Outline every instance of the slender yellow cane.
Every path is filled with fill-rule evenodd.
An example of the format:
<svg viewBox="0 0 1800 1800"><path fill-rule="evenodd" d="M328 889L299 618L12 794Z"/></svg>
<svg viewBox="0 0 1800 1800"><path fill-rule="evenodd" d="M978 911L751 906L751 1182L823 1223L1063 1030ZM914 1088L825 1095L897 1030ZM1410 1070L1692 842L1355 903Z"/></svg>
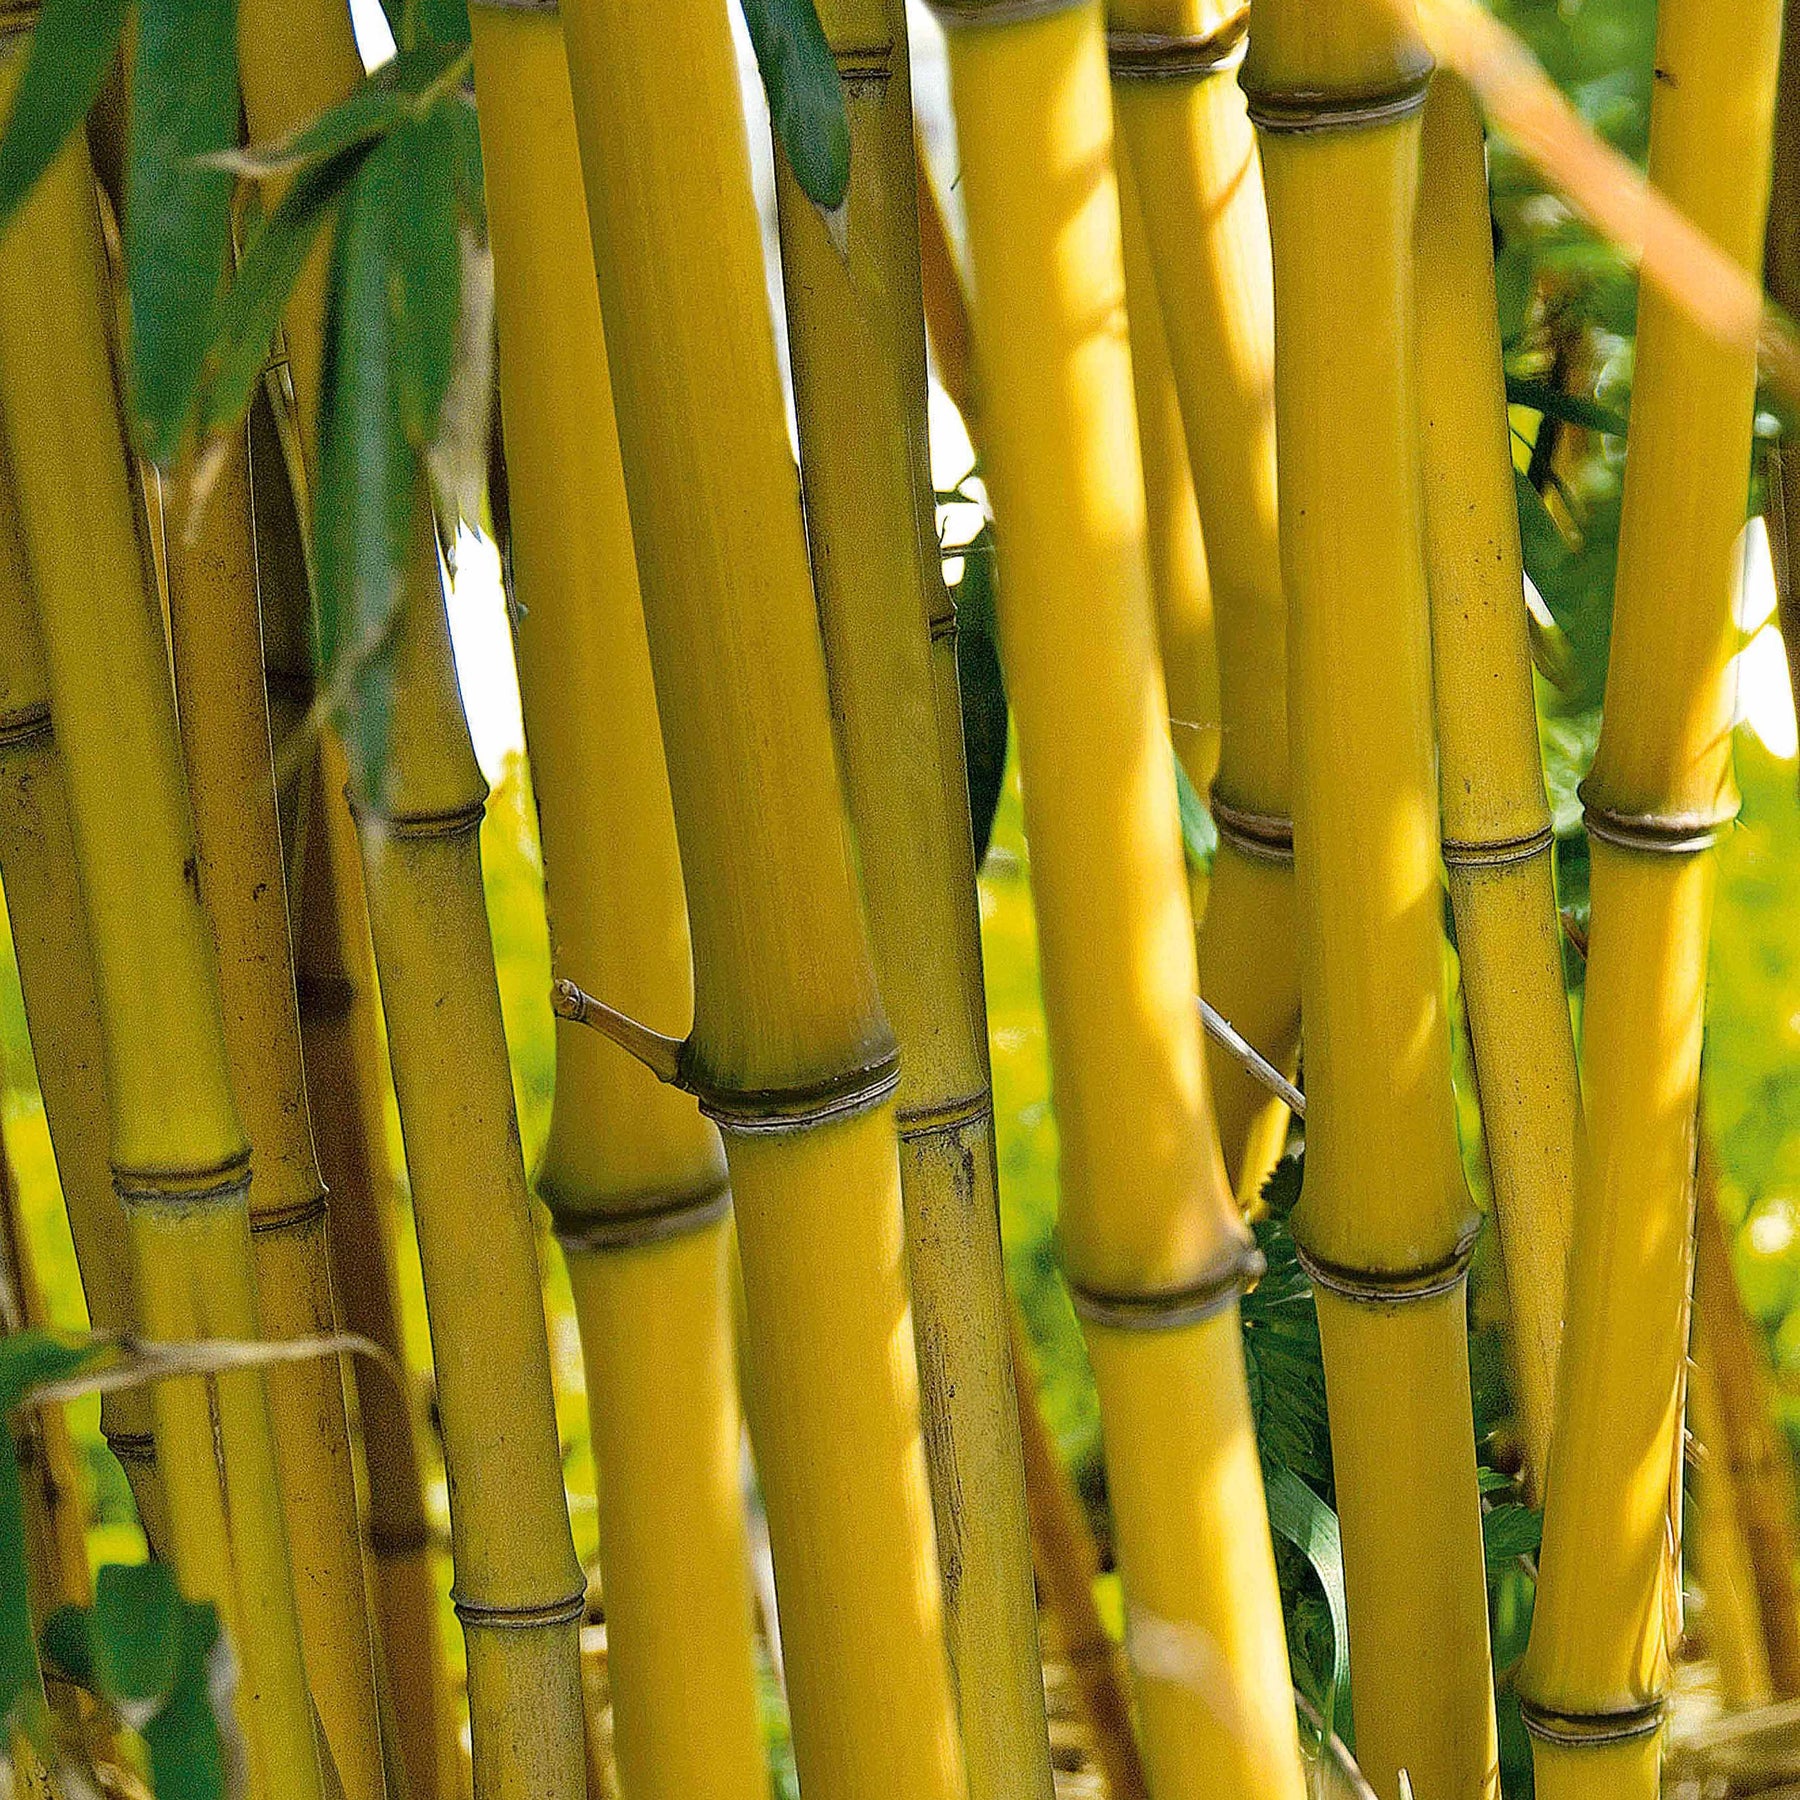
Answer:
<svg viewBox="0 0 1800 1800"><path fill-rule="evenodd" d="M1114 0L1109 9L1111 64L1121 137L1129 148L1189 451L1214 599L1223 730L1211 804L1220 839L1198 943L1201 988L1209 1001L1263 1054L1291 1074L1299 1049L1298 933L1294 909L1283 598L1277 528L1269 248L1257 147L1233 73L1242 50L1244 10L1237 0ZM1243 1201L1254 1201L1287 1136L1287 1110L1214 1046L1208 1051L1226 1167Z"/></svg>
<svg viewBox="0 0 1800 1800"><path fill-rule="evenodd" d="M808 1800L889 1792L902 1753L909 1793L937 1800L963 1791L922 1446L893 1115L894 1043L877 998L832 740L826 680L776 367L726 0L691 0L656 16L628 0L583 0L563 12L627 489L694 942L696 1018L679 1070L725 1134L746 1292L747 1402L770 1524L796 1757Z"/></svg>
<svg viewBox="0 0 1800 1800"><path fill-rule="evenodd" d="M820 16L844 79L851 143L846 254L840 254L822 217L778 158L781 248L808 533L851 818L857 832L877 975L901 1051L897 1113L927 1458L970 1800L1051 1794L1051 1771L1016 1408L1012 1391L978 921L961 732L941 732L932 631L955 630L943 582L928 467L918 214L906 19L901 0L831 0Z"/></svg>
<svg viewBox="0 0 1800 1800"><path fill-rule="evenodd" d="M496 294L521 695L543 839L554 961L644 1019L679 1030L691 1016L693 981L680 869L618 446L565 53L556 13L477 6L472 17ZM768 1788L757 1701L729 1275L729 1200L720 1137L689 1096L660 1084L622 1049L571 1023L560 1024L551 1129L536 1184L551 1208L569 1267L582 1337L595 1454L615 1756L631 1800L757 1800Z"/></svg>
<svg viewBox="0 0 1800 1800"><path fill-rule="evenodd" d="M200 890L218 950L227 1050L257 1172L251 1196L251 1225L262 1333L272 1339L328 1335L337 1328L330 1278L325 1191L315 1157L303 1070L260 628L247 435L240 433L218 455L207 499L190 517L176 509L166 551L176 697L198 848ZM268 1378L309 1681L345 1800L381 1800L385 1793L366 1582L341 1365L334 1358L315 1358L271 1372Z"/></svg>
<svg viewBox="0 0 1800 1800"><path fill-rule="evenodd" d="M1243 1372L1236 1298L1254 1263L1220 1159L1196 1010L1193 929L1179 845L1172 750L1147 577L1144 507L1124 312L1124 278L1103 28L1097 3L1018 20L1006 9L945 12L970 235L984 438L999 530L1002 649L1019 737L1062 1157L1061 1234L1069 1279L1095 1368L1151 1792L1298 1796L1302 1779L1268 1527Z"/></svg>
<svg viewBox="0 0 1800 1800"><path fill-rule="evenodd" d="M114 1180L130 1216L143 1328L155 1338L254 1337L258 1331L246 1208L249 1153L232 1094L213 951L198 890L197 860L156 598L146 590L107 346L111 320L92 180L83 141L72 141L8 230L0 256L0 401L43 638L99 998ZM228 1624L245 1676L239 1693L255 1793L316 1797L322 1780L300 1650L266 1393L260 1373L245 1370L160 1384L153 1399L175 1564L189 1595L214 1601Z"/></svg>
<svg viewBox="0 0 1800 1800"><path fill-rule="evenodd" d="M1562 941L1551 860L1552 838L1540 756L1497 317L1482 127L1472 94L1458 78L1442 73L1433 80L1422 124L1422 174L1415 235L1419 398L1443 841L1494 1193L1510 1318L1509 1352L1530 1493L1540 1494L1548 1457L1580 1116L1579 1082L1562 969Z"/></svg>
<svg viewBox="0 0 1800 1800"><path fill-rule="evenodd" d="M1521 1684L1542 1800L1655 1794L1675 1564L1668 1550L1670 1476L1680 1441L1706 954L1714 881L1713 844L1736 810L1730 758L1733 547L1744 516L1755 386L1754 357L1719 345L1646 285L1641 301L1606 701L1599 750L1584 788L1594 895L1581 1052L1588 1127L1578 1180L1537 1602ZM1777 0L1736 0L1724 10L1668 0L1658 11L1650 180L1746 269L1760 266L1781 21Z"/></svg>
<svg viewBox="0 0 1800 1800"><path fill-rule="evenodd" d="M1470 1800L1497 1791L1497 1760L1465 1318L1466 1269L1479 1221L1462 1176L1455 1131L1445 999L1429 636L1415 402L1412 232L1427 59L1404 14L1378 0L1258 0L1243 81L1259 134L1273 240L1282 566L1288 601L1289 704L1308 1092L1306 1182L1293 1229L1317 1292L1344 1549L1358 1760L1382 1800L1396 1800L1404 1770L1415 1794Z"/></svg>

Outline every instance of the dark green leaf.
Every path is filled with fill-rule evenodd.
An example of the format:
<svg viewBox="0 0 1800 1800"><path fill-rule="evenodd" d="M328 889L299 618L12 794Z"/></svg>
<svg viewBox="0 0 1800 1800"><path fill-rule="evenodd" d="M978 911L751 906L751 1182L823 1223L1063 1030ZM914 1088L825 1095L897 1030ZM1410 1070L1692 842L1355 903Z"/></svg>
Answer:
<svg viewBox="0 0 1800 1800"><path fill-rule="evenodd" d="M1598 402L1562 390L1546 382L1508 374L1506 378L1506 391L1509 404L1524 406L1539 413L1577 427L1621 438L1626 435L1626 419Z"/></svg>
<svg viewBox="0 0 1800 1800"><path fill-rule="evenodd" d="M99 1571L89 1622L89 1646L95 1680L101 1693L118 1705L135 1729L162 1707L174 1690L180 1673L183 1602L169 1565L154 1562L138 1565L107 1565Z"/></svg>
<svg viewBox="0 0 1800 1800"><path fill-rule="evenodd" d="M129 7L129 0L43 0L4 135L0 137L0 229L6 224L84 118L97 97L117 49Z"/></svg>
<svg viewBox="0 0 1800 1800"><path fill-rule="evenodd" d="M388 290L392 319L395 388L402 424L415 448L423 452L435 439L458 350L461 301L460 185L463 160L458 131L446 106L396 126L383 152L384 164L391 158L394 189L386 207L392 231Z"/></svg>
<svg viewBox="0 0 1800 1800"><path fill-rule="evenodd" d="M171 460L189 425L204 358L212 338L229 247L232 176L198 161L236 143L239 116L235 0L157 0L140 8L131 84L124 233L132 336L133 397L146 452L160 465Z"/></svg>
<svg viewBox="0 0 1800 1800"><path fill-rule="evenodd" d="M418 0L418 15L420 24L426 37L439 44L447 46L469 46L471 31L465 0Z"/></svg>
<svg viewBox="0 0 1800 1800"><path fill-rule="evenodd" d="M156 1800L228 1800L227 1766L220 1719L214 1709L215 1693L224 1702L223 1684L213 1678L224 1652L212 1607L187 1603L183 1609L178 1677L167 1702L140 1731L149 1755Z"/></svg>
<svg viewBox="0 0 1800 1800"><path fill-rule="evenodd" d="M994 558L991 534L985 531L963 551L964 573L954 591L958 631L956 647L966 773L976 867L985 860L1003 783L1007 752L1009 711L996 634L994 594Z"/></svg>
<svg viewBox="0 0 1800 1800"><path fill-rule="evenodd" d="M1182 763L1176 758L1174 763L1184 858L1190 872L1200 874L1210 871L1217 844L1217 832L1208 808L1194 787Z"/></svg>
<svg viewBox="0 0 1800 1800"><path fill-rule="evenodd" d="M201 411L201 431L208 436L232 426L243 416L266 362L271 342L294 284L330 212L369 154L370 144L362 143L302 173L248 244L222 308L219 328L209 354Z"/></svg>
<svg viewBox="0 0 1800 1800"><path fill-rule="evenodd" d="M826 212L834 212L844 202L849 180L850 136L840 76L812 0L740 0L766 94L775 134L803 193Z"/></svg>
<svg viewBox="0 0 1800 1800"><path fill-rule="evenodd" d="M1542 1536L1542 1518L1537 1511L1516 1501L1493 1505L1483 1513L1482 1522L1486 1567L1490 1578L1502 1574L1522 1556L1536 1555Z"/></svg>

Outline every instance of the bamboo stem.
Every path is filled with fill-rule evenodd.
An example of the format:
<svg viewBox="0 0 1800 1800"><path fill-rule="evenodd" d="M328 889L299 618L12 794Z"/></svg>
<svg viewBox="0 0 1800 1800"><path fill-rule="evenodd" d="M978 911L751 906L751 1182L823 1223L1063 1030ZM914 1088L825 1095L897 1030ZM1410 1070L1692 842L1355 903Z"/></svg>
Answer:
<svg viewBox="0 0 1800 1800"><path fill-rule="evenodd" d="M1674 1596L1668 1496L1680 1435L1707 940L1715 878L1711 846L1737 808L1730 766L1733 546L1743 518L1755 381L1754 354L1721 344L1648 285L1642 293L1607 687L1599 752L1583 790L1592 855L1592 915L1581 1053L1588 1133L1580 1162L1537 1600L1521 1686L1542 1797L1654 1795ZM1651 181L1740 267L1756 268L1762 248L1780 20L1776 0L1738 0L1726 13L1686 0L1659 7L1650 155Z"/></svg>
<svg viewBox="0 0 1800 1800"><path fill-rule="evenodd" d="M1219 766L1210 788L1219 842L1198 942L1200 990L1279 1067L1292 1075L1298 1058L1300 1023L1298 941L1293 882L1284 608L1277 525L1271 277L1265 209L1255 140L1234 74L1242 50L1244 13L1235 0L1112 0L1108 8L1114 99L1122 138L1129 150L1205 542L1216 623L1221 726ZM1208 1055L1226 1167L1241 1202L1253 1205L1287 1138L1287 1112L1216 1047ZM1155 344L1137 309L1133 347ZM1172 675L1170 699L1178 717L1186 704Z"/></svg>
<svg viewBox="0 0 1800 1800"><path fill-rule="evenodd" d="M1497 1792L1498 1772L1465 1319L1466 1269L1479 1221L1463 1180L1455 1132L1443 966L1429 635L1415 398L1412 233L1427 60L1416 37L1382 0L1259 0L1242 81L1258 131L1273 239L1282 567L1287 595L1288 693L1308 1085L1306 1183L1292 1229L1316 1288L1343 1540L1359 1762L1378 1795L1395 1800L1404 1771L1414 1792L1472 1799Z"/></svg>
<svg viewBox="0 0 1800 1800"><path fill-rule="evenodd" d="M807 527L846 791L859 847L876 973L902 1055L896 1114L928 1472L970 1800L1049 1799L1052 1783L1023 1476L1011 1379L978 913L954 661L955 611L943 584L927 455L925 356L906 16L901 0L833 0L820 14L844 80L852 150L845 255L778 156L780 233Z"/></svg>
<svg viewBox="0 0 1800 1800"><path fill-rule="evenodd" d="M581 0L563 10L614 396L694 946L695 1020L685 1059L702 1104L725 1134L746 1292L746 1399L770 1525L797 1767L809 1800L889 1792L896 1746L906 1746L909 1793L940 1800L964 1791L923 1455L894 1128L894 1043L877 998L834 754L825 673L770 328L735 66L724 0L691 0L655 16L626 0Z"/></svg>
<svg viewBox="0 0 1800 1800"><path fill-rule="evenodd" d="M1473 1046L1510 1313L1509 1353L1530 1494L1539 1497L1548 1460L1580 1119L1579 1082L1566 992L1528 640L1511 450L1498 331L1482 128L1473 96L1458 77L1436 75L1424 111L1415 258L1418 299L1418 375L1443 845Z"/></svg>
<svg viewBox="0 0 1800 1800"><path fill-rule="evenodd" d="M543 841L554 961L598 985L631 1014L685 1027L694 990L686 913L608 371L565 52L555 14L476 6L472 21L496 288L508 481L506 511L523 707ZM567 1257L582 1339L596 1469L613 1736L621 1786L636 1800L759 1800L767 1788L756 1685L748 1550L742 1506L731 1298L729 1197L719 1136L691 1098L661 1084L627 1052L570 1022L558 1031L555 1097L539 1185Z"/></svg>
<svg viewBox="0 0 1800 1800"><path fill-rule="evenodd" d="M91 171L79 136L69 145L8 230L0 256L0 394L64 764L83 900L92 927L114 1179L130 1217L143 1327L152 1338L254 1337L258 1331L247 1219L248 1149L232 1094L213 952L198 891L197 861L156 598L146 590L108 352L110 317ZM239 1697L256 1792L314 1800L322 1785L301 1655L266 1393L259 1370L161 1383L153 1397L175 1564L189 1596L214 1601L226 1622L245 1673Z"/></svg>
<svg viewBox="0 0 1800 1800"><path fill-rule="evenodd" d="M1178 1668L1135 1658L1146 1767L1152 1792L1298 1796L1302 1775L1266 1514L1243 1374L1236 1296L1255 1264L1219 1155L1197 1007L1193 924L1181 857L1166 693L1157 661L1134 400L1124 318L1124 272L1103 30L1097 3L1026 17L974 8L944 13L969 219L976 353L983 383L982 433L997 520L1003 653L1018 732L1062 1158L1061 1244L1098 1383L1109 1482L1133 1641L1172 1637L1204 1649Z"/></svg>

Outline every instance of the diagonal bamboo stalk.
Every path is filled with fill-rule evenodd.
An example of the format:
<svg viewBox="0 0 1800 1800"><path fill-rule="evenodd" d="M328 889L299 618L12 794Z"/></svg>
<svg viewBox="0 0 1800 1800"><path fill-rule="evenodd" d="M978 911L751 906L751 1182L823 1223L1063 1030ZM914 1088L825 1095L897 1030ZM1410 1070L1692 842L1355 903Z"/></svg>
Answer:
<svg viewBox="0 0 1800 1800"><path fill-rule="evenodd" d="M1736 811L1730 756L1733 553L1748 477L1756 365L1749 346L1722 344L1648 283L1642 293L1606 699L1599 750L1583 791L1592 858L1592 911L1582 1050L1588 1138L1580 1161L1537 1601L1520 1687L1544 1800L1655 1794L1674 1587L1667 1502L1680 1436L1706 952L1714 885L1712 846ZM1756 266L1762 249L1780 21L1776 0L1741 0L1726 13L1685 0L1667 0L1659 10L1649 166L1656 186L1743 271Z"/></svg>

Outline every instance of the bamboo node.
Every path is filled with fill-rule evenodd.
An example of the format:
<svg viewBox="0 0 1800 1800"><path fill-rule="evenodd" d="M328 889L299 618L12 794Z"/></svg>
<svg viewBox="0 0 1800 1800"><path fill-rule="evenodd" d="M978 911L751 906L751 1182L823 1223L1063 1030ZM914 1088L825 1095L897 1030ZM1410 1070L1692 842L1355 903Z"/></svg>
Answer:
<svg viewBox="0 0 1800 1800"><path fill-rule="evenodd" d="M1266 1265L1260 1252L1248 1238L1232 1245L1228 1259L1182 1288L1146 1293L1121 1293L1102 1291L1064 1272L1076 1316L1085 1323L1113 1331L1156 1332L1182 1329L1206 1321L1232 1305L1260 1278Z"/></svg>
<svg viewBox="0 0 1800 1800"><path fill-rule="evenodd" d="M883 1054L870 1063L839 1072L812 1083L773 1089L732 1089L711 1082L698 1069L690 1070L686 1086L696 1097L701 1111L724 1131L746 1136L804 1131L823 1124L847 1119L871 1110L888 1100L897 1086L900 1072L898 1049L891 1042Z"/></svg>
<svg viewBox="0 0 1800 1800"><path fill-rule="evenodd" d="M0 750L25 745L52 734L52 723L50 709L46 701L37 701L0 714ZM0 22L0 35L4 35L5 25Z"/></svg>
<svg viewBox="0 0 1800 1800"><path fill-rule="evenodd" d="M707 1229L730 1215L731 1195L727 1182L723 1180L700 1192L662 1198L625 1209L582 1214L560 1209L551 1201L554 1235L569 1256L635 1249L666 1242Z"/></svg>
<svg viewBox="0 0 1800 1800"><path fill-rule="evenodd" d="M1479 1222L1466 1233L1446 1258L1406 1270L1356 1269L1321 1258L1295 1241L1296 1257L1314 1285L1343 1298L1362 1304L1399 1305L1435 1298L1453 1290L1465 1277L1480 1229Z"/></svg>
<svg viewBox="0 0 1800 1800"><path fill-rule="evenodd" d="M992 1090L984 1088L978 1092L936 1104L896 1110L896 1118L899 1140L910 1142L942 1133L948 1133L993 1116Z"/></svg>
<svg viewBox="0 0 1800 1800"><path fill-rule="evenodd" d="M1290 818L1239 807L1221 797L1216 781L1209 797L1209 808L1220 839L1242 854L1261 861L1291 864L1294 857L1293 825Z"/></svg>
<svg viewBox="0 0 1800 1800"><path fill-rule="evenodd" d="M486 794L484 786L481 794L468 804L436 811L402 812L388 813L371 805L352 792L345 796L359 826L371 826L398 840L448 840L478 832L485 816Z"/></svg>
<svg viewBox="0 0 1800 1800"><path fill-rule="evenodd" d="M1441 846L1443 861L1450 868L1501 866L1526 861L1550 849L1554 838L1552 826L1547 823L1531 832L1503 839L1481 840L1444 839Z"/></svg>
<svg viewBox="0 0 1800 1800"><path fill-rule="evenodd" d="M1201 80L1235 69L1242 60L1250 18L1245 8L1209 33L1197 35L1136 30L1112 29L1107 34L1109 68L1114 80L1154 81Z"/></svg>
<svg viewBox="0 0 1800 1800"><path fill-rule="evenodd" d="M502 1605L470 1601L459 1596L453 1586L451 1593L454 1613L466 1629L522 1630L578 1623L586 1611L587 1591L585 1583L570 1595L540 1604Z"/></svg>
<svg viewBox="0 0 1800 1800"><path fill-rule="evenodd" d="M1737 803L1713 812L1633 812L1606 807L1588 796L1586 781L1577 790L1584 803L1584 823L1589 837L1624 850L1653 855L1680 856L1697 854L1713 847L1738 817Z"/></svg>
<svg viewBox="0 0 1800 1800"><path fill-rule="evenodd" d="M1272 135L1297 135L1373 128L1408 118L1422 109L1432 68L1429 62L1397 72L1392 79L1357 89L1282 88L1262 85L1245 70L1238 79L1247 99L1247 114L1260 131Z"/></svg>
<svg viewBox="0 0 1800 1800"><path fill-rule="evenodd" d="M153 1465L155 1461L155 1444L153 1432L140 1433L113 1431L103 1433L109 1450L120 1464Z"/></svg>
<svg viewBox="0 0 1800 1800"><path fill-rule="evenodd" d="M926 0L934 15L943 26L986 25L996 26L1028 22L1077 8L1086 0Z"/></svg>
<svg viewBox="0 0 1800 1800"><path fill-rule="evenodd" d="M315 1224L326 1217L328 1209L327 1195L321 1190L303 1201L262 1211L252 1210L250 1228L253 1237L299 1229Z"/></svg>
<svg viewBox="0 0 1800 1800"><path fill-rule="evenodd" d="M121 1203L128 1211L134 1207L182 1207L215 1204L234 1204L243 1201L251 1180L250 1152L247 1148L211 1167L188 1171L137 1171L114 1166L113 1185Z"/></svg>
<svg viewBox="0 0 1800 1800"><path fill-rule="evenodd" d="M1522 1719L1529 1734L1535 1739L1567 1748L1597 1748L1654 1734L1664 1723L1666 1708L1660 1697L1635 1708L1584 1714L1541 1706L1522 1694L1518 1697Z"/></svg>
<svg viewBox="0 0 1800 1800"><path fill-rule="evenodd" d="M833 48L833 58L843 82L853 89L885 87L892 75L894 44L890 41Z"/></svg>
<svg viewBox="0 0 1800 1800"><path fill-rule="evenodd" d="M588 994L573 982L559 976L552 981L551 1008L557 1018L591 1027L631 1055L663 1083L689 1089L683 1070L685 1041L659 1034Z"/></svg>

